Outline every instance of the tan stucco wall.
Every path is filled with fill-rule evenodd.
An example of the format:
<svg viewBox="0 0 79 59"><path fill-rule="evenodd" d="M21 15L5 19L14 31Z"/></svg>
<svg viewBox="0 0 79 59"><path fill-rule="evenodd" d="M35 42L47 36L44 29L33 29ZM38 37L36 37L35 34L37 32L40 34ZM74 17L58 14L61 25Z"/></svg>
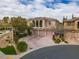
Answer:
<svg viewBox="0 0 79 59"><path fill-rule="evenodd" d="M56 23L56 29L59 30L63 30L64 28L64 27L63 23L57 22Z"/></svg>
<svg viewBox="0 0 79 59"><path fill-rule="evenodd" d="M64 22L64 29L70 29L75 30L79 30L77 27L77 22L78 24L79 20L74 20L76 21L72 22L74 24L70 26L66 24L68 23L66 22Z"/></svg>
<svg viewBox="0 0 79 59"><path fill-rule="evenodd" d="M74 29L75 23L72 23L74 24L69 26L67 22L64 22L64 29L72 29L70 30Z"/></svg>
<svg viewBox="0 0 79 59"><path fill-rule="evenodd" d="M79 30L77 27L77 22L78 24L79 20L77 20L76 19L75 24L74 26L75 30Z"/></svg>
<svg viewBox="0 0 79 59"><path fill-rule="evenodd" d="M56 29L56 21L50 21L51 24L49 24L49 22L47 27L52 30L52 29Z"/></svg>
<svg viewBox="0 0 79 59"><path fill-rule="evenodd" d="M9 42L5 40L10 40L10 42L13 38L13 34L12 31L9 31L9 32L1 36L0 37L0 47L3 48L7 46Z"/></svg>
<svg viewBox="0 0 79 59"><path fill-rule="evenodd" d="M64 32L64 39L69 42L74 42L79 43L79 32Z"/></svg>

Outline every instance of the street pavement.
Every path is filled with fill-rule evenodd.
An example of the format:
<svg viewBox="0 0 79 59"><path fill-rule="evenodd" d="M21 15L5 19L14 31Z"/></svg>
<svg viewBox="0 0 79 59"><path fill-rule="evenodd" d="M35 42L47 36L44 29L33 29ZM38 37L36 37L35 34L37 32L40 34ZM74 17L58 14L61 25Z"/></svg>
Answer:
<svg viewBox="0 0 79 59"><path fill-rule="evenodd" d="M79 45L57 45L59 46L54 46L42 48L27 54L20 58L21 59L79 59Z"/></svg>

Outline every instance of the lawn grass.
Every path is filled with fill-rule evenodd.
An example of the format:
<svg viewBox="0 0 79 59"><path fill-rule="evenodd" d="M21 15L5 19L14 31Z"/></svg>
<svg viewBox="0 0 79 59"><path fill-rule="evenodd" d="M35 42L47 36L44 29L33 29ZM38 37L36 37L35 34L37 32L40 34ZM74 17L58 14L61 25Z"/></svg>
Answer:
<svg viewBox="0 0 79 59"><path fill-rule="evenodd" d="M16 55L16 52L13 46L8 46L5 48L0 48L0 52L1 50L4 54L9 55Z"/></svg>

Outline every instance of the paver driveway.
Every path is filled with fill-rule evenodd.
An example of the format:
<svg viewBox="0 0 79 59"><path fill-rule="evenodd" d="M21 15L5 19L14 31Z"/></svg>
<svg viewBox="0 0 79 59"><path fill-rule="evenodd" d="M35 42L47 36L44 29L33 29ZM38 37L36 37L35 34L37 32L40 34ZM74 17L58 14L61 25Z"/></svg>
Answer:
<svg viewBox="0 0 79 59"><path fill-rule="evenodd" d="M48 33L47 31L47 35L41 35L46 33L42 33L41 33L39 37L37 34L34 34L34 35L23 38L24 40L25 41L26 41L30 48L36 48L34 49L47 46L55 45L55 44L52 40L52 32L50 30Z"/></svg>

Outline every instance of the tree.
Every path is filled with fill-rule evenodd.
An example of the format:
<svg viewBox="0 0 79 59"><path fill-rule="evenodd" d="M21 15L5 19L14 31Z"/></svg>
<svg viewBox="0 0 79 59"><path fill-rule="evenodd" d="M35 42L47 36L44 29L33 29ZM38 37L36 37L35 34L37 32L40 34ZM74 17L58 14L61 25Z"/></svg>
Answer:
<svg viewBox="0 0 79 59"><path fill-rule="evenodd" d="M19 38L19 39L25 36L28 34L28 35L31 35L31 31L30 30L31 30L31 27L30 27L27 25L27 20L26 19L19 16L19 17L13 17L11 18L11 23L14 30L14 40L17 43ZM27 31L27 33L25 31ZM29 33L29 34L28 33Z"/></svg>
<svg viewBox="0 0 79 59"><path fill-rule="evenodd" d="M0 30L7 30L11 28L11 26L9 22L8 24L9 18L10 17L3 17L3 21L0 25Z"/></svg>
<svg viewBox="0 0 79 59"><path fill-rule="evenodd" d="M13 17L11 19L11 23L14 29L19 31L23 31L21 32L25 31L26 27L27 27L27 23L26 19L23 18L19 16L20 17L15 17L17 18Z"/></svg>
<svg viewBox="0 0 79 59"><path fill-rule="evenodd" d="M3 17L3 19L4 23L8 23L9 17Z"/></svg>

